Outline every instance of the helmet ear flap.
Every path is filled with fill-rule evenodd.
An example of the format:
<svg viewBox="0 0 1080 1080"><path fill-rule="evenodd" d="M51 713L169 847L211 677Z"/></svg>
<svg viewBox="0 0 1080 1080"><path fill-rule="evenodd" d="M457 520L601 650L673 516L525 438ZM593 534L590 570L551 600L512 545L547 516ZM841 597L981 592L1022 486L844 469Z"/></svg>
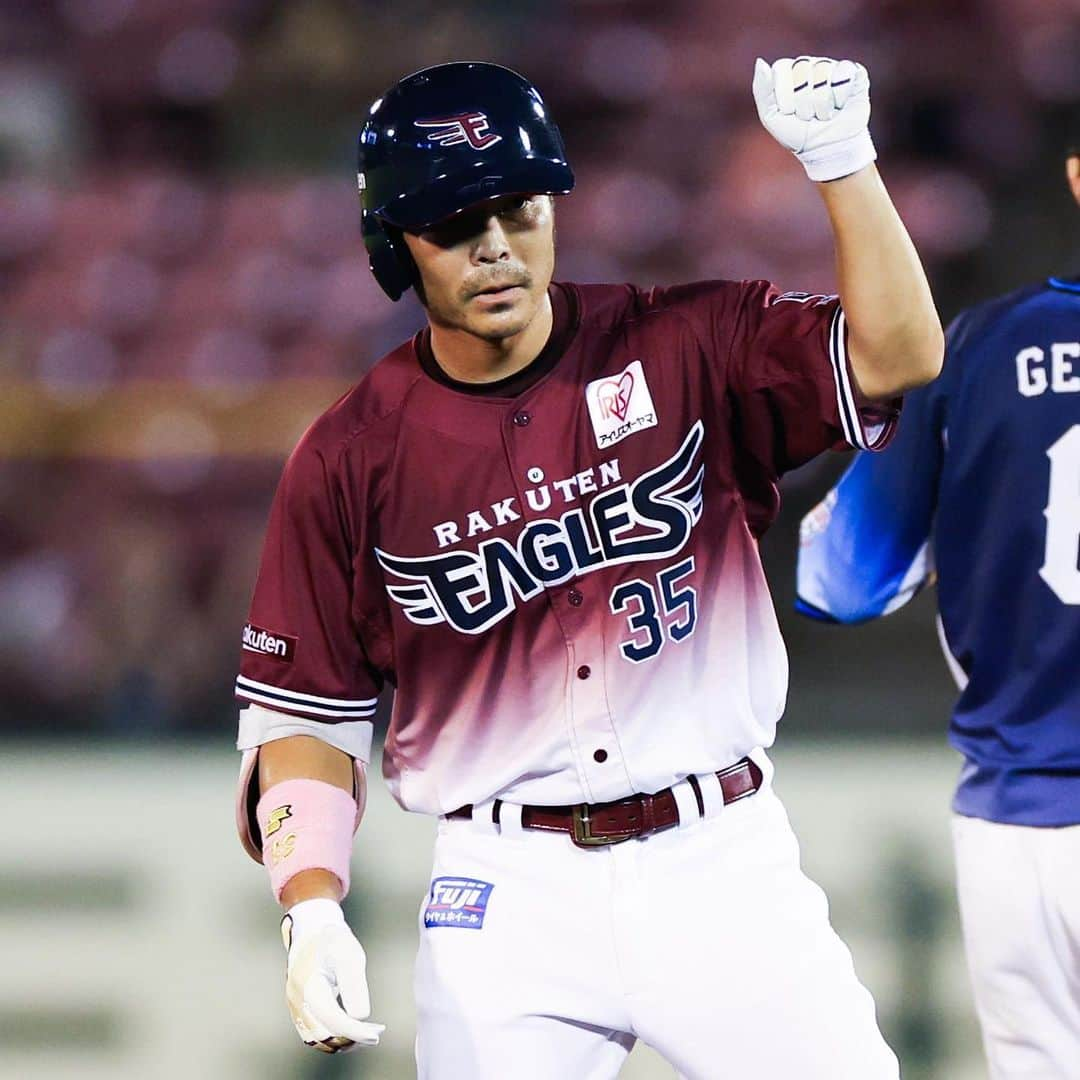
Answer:
<svg viewBox="0 0 1080 1080"><path fill-rule="evenodd" d="M414 282L414 266L403 241L394 238L383 223L370 211L363 209L361 216L361 229L363 241L368 252L371 271L382 289L393 301L397 301Z"/></svg>

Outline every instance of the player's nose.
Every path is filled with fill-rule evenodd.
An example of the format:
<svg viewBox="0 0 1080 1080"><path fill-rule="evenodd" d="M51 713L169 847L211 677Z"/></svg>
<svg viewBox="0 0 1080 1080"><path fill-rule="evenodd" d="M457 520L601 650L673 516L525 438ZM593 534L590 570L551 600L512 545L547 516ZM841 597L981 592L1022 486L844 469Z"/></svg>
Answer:
<svg viewBox="0 0 1080 1080"><path fill-rule="evenodd" d="M486 264L510 258L510 245L502 222L497 215L491 215L484 224L482 231L476 237L473 247L473 261L478 264Z"/></svg>

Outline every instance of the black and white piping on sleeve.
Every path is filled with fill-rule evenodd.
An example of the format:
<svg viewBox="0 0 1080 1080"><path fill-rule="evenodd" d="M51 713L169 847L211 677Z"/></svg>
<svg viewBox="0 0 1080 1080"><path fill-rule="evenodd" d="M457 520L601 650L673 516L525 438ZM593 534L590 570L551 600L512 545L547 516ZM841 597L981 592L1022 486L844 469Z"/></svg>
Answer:
<svg viewBox="0 0 1080 1080"><path fill-rule="evenodd" d="M377 699L349 700L323 697L286 690L238 675L236 682L236 693L237 697L280 710L331 719L351 719L371 717L375 714Z"/></svg>
<svg viewBox="0 0 1080 1080"><path fill-rule="evenodd" d="M851 446L865 450L875 449L880 443L888 425L883 423L864 426L856 400L849 367L846 343L846 319L842 308L838 306L832 320L829 330L829 352L834 374L841 425L845 439Z"/></svg>

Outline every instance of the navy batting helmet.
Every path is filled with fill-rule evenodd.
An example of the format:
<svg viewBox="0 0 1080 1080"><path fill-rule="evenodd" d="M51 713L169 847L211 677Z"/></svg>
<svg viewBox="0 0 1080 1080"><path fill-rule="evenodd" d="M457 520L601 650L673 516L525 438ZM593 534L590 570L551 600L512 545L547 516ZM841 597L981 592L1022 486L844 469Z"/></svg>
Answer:
<svg viewBox="0 0 1080 1080"><path fill-rule="evenodd" d="M566 194L574 187L574 176L567 162L563 141L538 91L524 77L502 66L479 62L454 62L429 68L403 78L373 103L359 137L358 175L362 212L362 232L372 271L383 290L395 301L413 284L415 269L400 231L418 232L478 202L505 194L524 193Z"/></svg>

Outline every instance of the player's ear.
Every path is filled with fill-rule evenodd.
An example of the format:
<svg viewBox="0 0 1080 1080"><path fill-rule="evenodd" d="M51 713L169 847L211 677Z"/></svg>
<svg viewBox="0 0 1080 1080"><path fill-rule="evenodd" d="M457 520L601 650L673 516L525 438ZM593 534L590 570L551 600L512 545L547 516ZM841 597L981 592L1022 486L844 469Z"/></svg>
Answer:
<svg viewBox="0 0 1080 1080"><path fill-rule="evenodd" d="M1066 162L1066 175L1074 199L1080 206L1080 149L1069 153Z"/></svg>

